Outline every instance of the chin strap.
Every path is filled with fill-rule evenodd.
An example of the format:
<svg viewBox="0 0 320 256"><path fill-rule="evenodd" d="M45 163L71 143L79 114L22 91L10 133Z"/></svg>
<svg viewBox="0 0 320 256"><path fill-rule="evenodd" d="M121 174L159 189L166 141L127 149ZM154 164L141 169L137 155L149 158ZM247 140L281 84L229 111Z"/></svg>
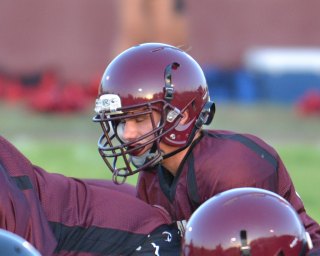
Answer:
<svg viewBox="0 0 320 256"><path fill-rule="evenodd" d="M176 150L170 153L163 155L163 159L166 159L182 151L191 145L195 136L196 133L199 129L196 128L196 125L192 130L187 142L183 147L179 148Z"/></svg>
<svg viewBox="0 0 320 256"><path fill-rule="evenodd" d="M162 159L166 159L180 152L191 145L195 136L197 131L199 131L202 126L204 125L208 125L212 122L215 112L215 106L214 102L210 101L208 101L204 106L200 114L195 123L195 125L192 130L185 145L182 147L170 153L164 155Z"/></svg>

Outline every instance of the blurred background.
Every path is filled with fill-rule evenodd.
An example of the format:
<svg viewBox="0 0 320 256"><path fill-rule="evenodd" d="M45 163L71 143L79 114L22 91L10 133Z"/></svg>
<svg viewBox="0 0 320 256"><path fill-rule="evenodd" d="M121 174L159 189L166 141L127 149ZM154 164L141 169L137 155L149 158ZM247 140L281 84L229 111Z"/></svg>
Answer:
<svg viewBox="0 0 320 256"><path fill-rule="evenodd" d="M67 2L60 0L51 2L36 0L25 2L14 0L2 0L0 11L0 96L6 100L13 101L28 97L30 107L44 111L65 111L81 109L86 105L87 96L95 97L100 77L108 63L123 50L138 43L154 41L172 44L189 52L204 68L213 98L217 101L229 100L247 103L264 101L297 105L299 101L310 101L309 110L300 105L300 110L306 112L318 112L320 68L320 34L318 30L320 19L318 12L320 2L316 0L301 1L297 0L284 0L280 2L275 0L203 0L199 3L189 0L94 0L71 0ZM54 102L55 98L51 92L55 93L59 99L66 98L64 104ZM68 99L70 93L76 93L80 100ZM43 100L44 95L48 98L44 104Z"/></svg>
<svg viewBox="0 0 320 256"><path fill-rule="evenodd" d="M123 50L138 43L153 41L167 43L180 47L194 57L204 69L212 99L217 103L217 114L211 128L233 130L258 135L276 148L287 166L311 216L320 221L320 189L317 189L320 178L320 19L319 13L320 4L318 0L301 1L297 0L204 0L200 1L184 0L62 0L50 1L32 0L25 2L14 0L2 0L0 4L0 133L12 142L36 164L50 171L77 177L111 178L98 153L96 143L100 133L100 127L91 121L95 99L101 75L110 61ZM134 177L128 182L135 183Z"/></svg>

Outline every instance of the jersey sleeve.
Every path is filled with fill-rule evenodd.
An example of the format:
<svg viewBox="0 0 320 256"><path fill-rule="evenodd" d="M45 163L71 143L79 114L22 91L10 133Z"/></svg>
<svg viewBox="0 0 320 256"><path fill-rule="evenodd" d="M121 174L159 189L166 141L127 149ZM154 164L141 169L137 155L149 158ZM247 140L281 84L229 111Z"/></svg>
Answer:
<svg viewBox="0 0 320 256"><path fill-rule="evenodd" d="M58 242L55 252L59 255L68 252L77 251L77 255L87 255L83 253L90 253L90 255L130 255L135 252L137 248L145 244L150 237L152 232L161 226L167 227L171 224L171 220L170 216L161 210L146 203L129 193L119 185L112 186L108 181L101 182L71 178L58 174L48 173L37 167L35 171L38 177L39 188L41 196L41 202L52 230ZM173 243L165 244L169 250L175 250Z"/></svg>
<svg viewBox="0 0 320 256"><path fill-rule="evenodd" d="M45 214L39 201L35 186L35 178L32 174L32 166L30 162L8 142L1 137L0 138L0 228L2 228L12 232L20 236L29 242L43 255L50 255L52 254L57 243L48 223Z"/></svg>
<svg viewBox="0 0 320 256"><path fill-rule="evenodd" d="M160 227L170 228L171 220L169 215L155 207L151 206L140 200L127 191L111 187L106 182L90 181L67 177L63 175L47 172L40 167L32 165L29 160L25 157L10 143L0 137L0 227L19 235L35 246L42 255L74 255L81 256L104 255L131 255L141 246L147 245L150 241L156 245L163 241L152 233ZM162 250L176 251L177 247L175 243L162 243ZM154 253L153 247L149 252Z"/></svg>
<svg viewBox="0 0 320 256"><path fill-rule="evenodd" d="M100 179L85 179L86 183L92 186L98 186L111 189L114 189L120 192L126 193L133 196L136 196L136 188L135 186L128 183L118 184L114 183L112 180Z"/></svg>

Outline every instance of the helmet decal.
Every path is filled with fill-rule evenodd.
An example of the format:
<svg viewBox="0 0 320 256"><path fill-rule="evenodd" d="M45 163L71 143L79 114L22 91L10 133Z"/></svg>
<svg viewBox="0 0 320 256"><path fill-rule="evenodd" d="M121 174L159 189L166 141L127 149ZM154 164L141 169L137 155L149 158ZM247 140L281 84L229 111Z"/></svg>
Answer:
<svg viewBox="0 0 320 256"><path fill-rule="evenodd" d="M96 101L95 109L94 109L97 114L104 112L108 112L109 115L116 114L121 114L122 112L117 110L121 108L121 100L119 96L118 95L110 94L104 94L106 95L101 95Z"/></svg>

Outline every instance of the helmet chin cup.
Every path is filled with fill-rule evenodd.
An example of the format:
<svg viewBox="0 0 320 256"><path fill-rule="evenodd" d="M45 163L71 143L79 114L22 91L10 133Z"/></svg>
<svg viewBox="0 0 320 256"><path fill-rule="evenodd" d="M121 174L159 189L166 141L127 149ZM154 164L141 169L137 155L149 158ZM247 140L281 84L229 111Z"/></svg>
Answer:
<svg viewBox="0 0 320 256"><path fill-rule="evenodd" d="M157 152L153 153L151 153L151 149L147 151L142 155L140 156L131 156L130 160L133 165L137 168L139 168L158 156L159 154ZM156 165L156 164L162 160L161 156L156 162L154 162L152 166Z"/></svg>

